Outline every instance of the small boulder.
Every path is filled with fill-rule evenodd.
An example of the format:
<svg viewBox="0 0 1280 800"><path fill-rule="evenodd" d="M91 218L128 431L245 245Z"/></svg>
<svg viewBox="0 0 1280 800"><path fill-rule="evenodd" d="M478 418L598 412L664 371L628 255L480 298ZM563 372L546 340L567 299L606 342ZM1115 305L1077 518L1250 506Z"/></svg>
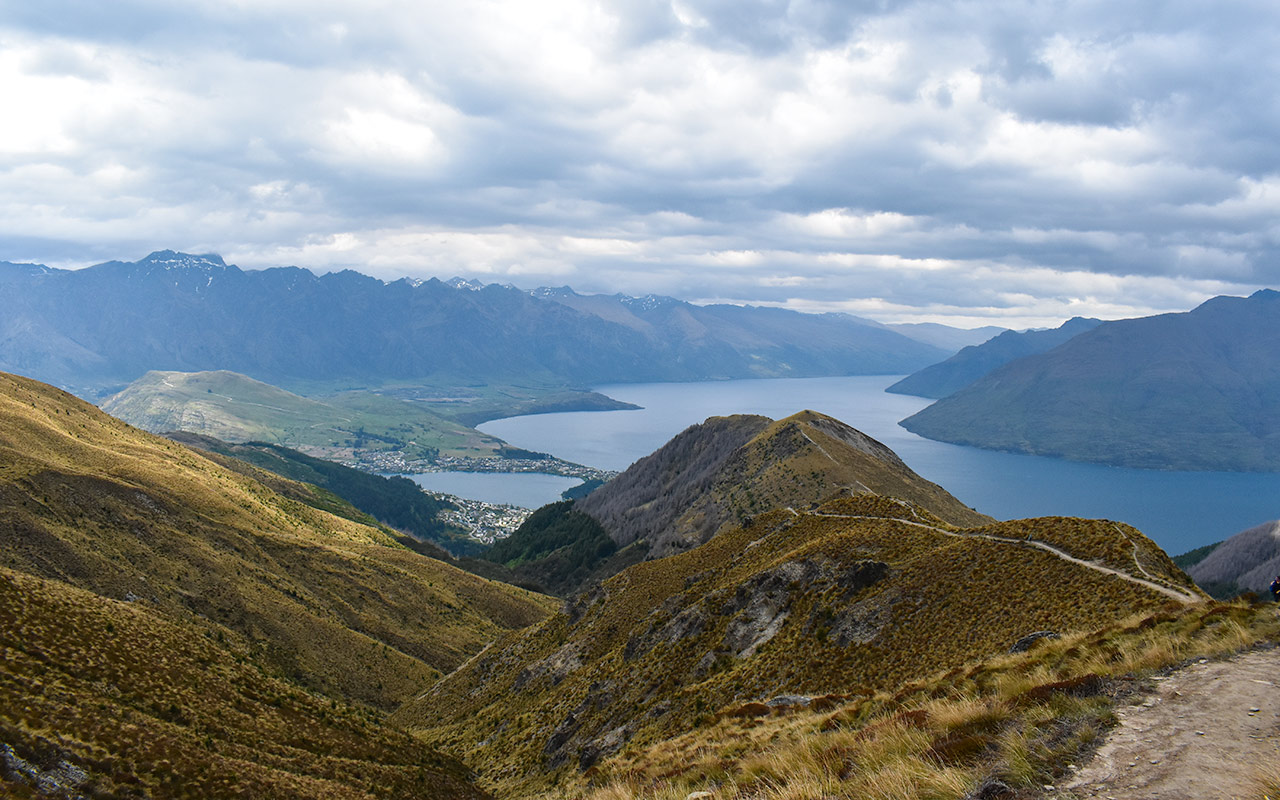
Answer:
<svg viewBox="0 0 1280 800"><path fill-rule="evenodd" d="M797 707L804 708L809 706L813 699L805 695L788 694L776 696L765 702L770 708L789 707Z"/></svg>
<svg viewBox="0 0 1280 800"><path fill-rule="evenodd" d="M1009 653L1019 653L1028 651L1035 643L1043 639L1059 639L1060 635L1053 631L1044 630L1032 633L1025 636L1016 641L1010 649Z"/></svg>

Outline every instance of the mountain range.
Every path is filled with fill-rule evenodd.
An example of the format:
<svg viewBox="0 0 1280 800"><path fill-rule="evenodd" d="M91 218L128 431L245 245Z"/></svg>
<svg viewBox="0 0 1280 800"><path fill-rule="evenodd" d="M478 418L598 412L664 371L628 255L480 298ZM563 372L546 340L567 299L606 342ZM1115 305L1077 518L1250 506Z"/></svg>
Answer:
<svg viewBox="0 0 1280 800"><path fill-rule="evenodd" d="M937 399L945 397L961 389L995 369L1017 359L1047 351L1100 324L1102 320L1073 317L1054 330L1006 331L980 344L965 347L948 359L920 370L889 386L885 391Z"/></svg>
<svg viewBox="0 0 1280 800"><path fill-rule="evenodd" d="M112 261L76 271L0 262L0 368L69 387L88 396L132 381L149 371L231 370L277 385L457 381L540 381L561 386L613 382L890 373L911 371L947 356L947 351L843 314L810 315L780 309L715 305L699 306L665 297L580 296L565 288L531 292L495 285L478 288L404 279L389 283L348 270L319 276L298 267L243 271L215 256L159 251L136 262Z"/></svg>
<svg viewBox="0 0 1280 800"><path fill-rule="evenodd" d="M1280 471L1280 292L1262 289L1247 298L1217 296L1189 312L1102 323L1049 351L1012 361L901 422L904 427L927 438L994 449L1141 468L1195 470Z"/></svg>

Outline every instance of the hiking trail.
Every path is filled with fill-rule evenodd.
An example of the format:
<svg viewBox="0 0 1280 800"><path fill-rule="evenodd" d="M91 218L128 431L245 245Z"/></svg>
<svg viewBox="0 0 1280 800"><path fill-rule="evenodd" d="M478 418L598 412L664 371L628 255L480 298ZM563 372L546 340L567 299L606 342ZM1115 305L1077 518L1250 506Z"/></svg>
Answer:
<svg viewBox="0 0 1280 800"><path fill-rule="evenodd" d="M1265 765L1280 766L1280 648L1272 647L1243 653L1222 661L1201 660L1156 680L1156 691L1139 705L1118 707L1115 712L1119 722L1090 761L1047 796L1125 800L1260 800L1257 770Z"/></svg>

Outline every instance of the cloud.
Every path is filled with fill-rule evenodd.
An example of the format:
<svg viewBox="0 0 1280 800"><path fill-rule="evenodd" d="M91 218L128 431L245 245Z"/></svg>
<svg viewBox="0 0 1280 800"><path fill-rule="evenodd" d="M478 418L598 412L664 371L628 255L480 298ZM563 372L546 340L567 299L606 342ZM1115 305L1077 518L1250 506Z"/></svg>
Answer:
<svg viewBox="0 0 1280 800"><path fill-rule="evenodd" d="M0 100L12 121L0 134L0 259L79 265L171 247L220 253L248 268L293 263L322 270L354 267L386 278L467 275L528 285L567 282L580 289L857 310L889 320L1054 320L1063 312L1115 315L1186 308L1215 293L1280 283L1280 108L1273 100L1280 12L1261 2L1194 3L970 1L677 0L421 3L275 0L251 3L123 1L109 5L54 0L9 8L0 27Z"/></svg>

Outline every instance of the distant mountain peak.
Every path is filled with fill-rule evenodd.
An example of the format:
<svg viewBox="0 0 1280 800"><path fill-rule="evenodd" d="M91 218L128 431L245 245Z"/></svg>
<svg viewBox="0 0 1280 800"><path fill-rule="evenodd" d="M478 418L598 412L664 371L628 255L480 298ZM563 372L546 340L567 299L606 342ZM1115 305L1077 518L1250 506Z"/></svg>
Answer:
<svg viewBox="0 0 1280 800"><path fill-rule="evenodd" d="M191 254L168 250L162 250L153 252L136 263L140 266L149 266L162 267L166 269L188 269L195 268L200 269L215 268L226 269L227 266L220 255L211 253L205 254Z"/></svg>
<svg viewBox="0 0 1280 800"><path fill-rule="evenodd" d="M471 291L479 291L486 287L483 282L463 278L456 276L444 282L446 286L456 289L463 289Z"/></svg>
<svg viewBox="0 0 1280 800"><path fill-rule="evenodd" d="M551 299L581 296L569 286L565 285L560 287L539 287L531 291L530 295L536 298L543 299Z"/></svg>
<svg viewBox="0 0 1280 800"><path fill-rule="evenodd" d="M640 297L633 297L623 296L621 300L622 304L635 311L649 311L683 303L683 301L667 296L650 294Z"/></svg>

